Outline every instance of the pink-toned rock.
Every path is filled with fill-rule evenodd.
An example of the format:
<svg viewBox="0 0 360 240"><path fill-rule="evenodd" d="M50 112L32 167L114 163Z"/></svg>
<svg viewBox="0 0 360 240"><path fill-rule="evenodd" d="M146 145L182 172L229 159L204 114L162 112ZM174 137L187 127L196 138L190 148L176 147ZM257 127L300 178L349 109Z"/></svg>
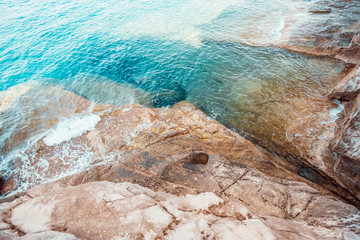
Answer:
<svg viewBox="0 0 360 240"><path fill-rule="evenodd" d="M13 204L6 203L0 204L0 208L2 213L1 220L10 224L2 230L9 239L16 239L19 234L24 235L20 239L43 239L47 237L57 237L63 239L117 239L121 238L130 239L283 239L289 237L296 239L340 239L339 236L357 236L351 224L342 224L343 219L351 219L355 224L359 222L359 217L355 211L346 212L347 218L340 216L326 228L310 222L273 217L253 214L243 205L237 201L225 200L212 193L203 193L195 195L176 196L168 193L156 192L138 185L126 183L94 182L72 187L66 186L55 183L39 186L28 192L28 196L21 197ZM341 211L346 204L339 202L335 207L328 205L326 211ZM325 220L323 216L314 215L311 220L321 218ZM327 203L327 198L322 198L322 203Z"/></svg>
<svg viewBox="0 0 360 240"><path fill-rule="evenodd" d="M70 233L81 239L107 239L124 237L128 239L154 239L158 238L177 239L182 236L183 239L192 239L202 237L217 239L224 239L227 235L234 239L244 237L258 239L274 239L270 229L265 226L260 219L248 219L249 212L241 205L232 205L231 213L226 210L229 215L225 220L211 213L217 208L221 208L224 201L212 193L205 193L197 195L189 195L178 197L161 192L157 193L137 185L126 183L117 184L106 182L98 182L96 183L85 184L75 187L69 187L25 201L13 209L10 220L12 224L27 234L51 231L57 231ZM242 221L237 220L237 215L242 216Z"/></svg>
<svg viewBox="0 0 360 240"><path fill-rule="evenodd" d="M0 113L5 111L8 110L16 99L18 97L26 93L33 88L38 84L36 81L29 81L18 85L16 85L4 91L0 91Z"/></svg>
<svg viewBox="0 0 360 240"><path fill-rule="evenodd" d="M90 112L96 112L100 113L111 106L107 105L101 105L87 100L71 92L65 90L60 87L50 86L52 87L43 87L39 86L31 89L18 98L14 106L8 109L4 112L0 112L0 115L3 119L0 131L4 137L7 136L3 141L5 143L0 146L0 151L7 153L16 148L20 148L25 143L32 143L33 141L31 137L42 131L48 130L56 124L61 118L68 118L76 114L82 114ZM16 130L12 129L14 128L13 123L17 121ZM30 116L26 118L21 116ZM21 107L16 107L20 105Z"/></svg>
<svg viewBox="0 0 360 240"><path fill-rule="evenodd" d="M37 142L31 151L27 152L16 166L14 177L23 189L30 186L85 170L95 165L123 163L119 168L111 167L113 173L107 173L106 179L103 173L97 173L93 176L88 176L88 179L117 181L117 177L127 176L126 181L143 184L147 187L154 187L154 190L162 190L176 194L183 193L192 193L195 185L199 191L220 191L221 187L211 173L216 162L225 160L258 170L269 176L292 180L309 182L294 173L307 174L318 183L350 201L357 204L358 198L353 189L340 188L326 177L315 172L303 165L292 165L256 146L209 117L189 103L182 102L171 108L150 109L139 105L129 105L119 108L99 106L103 110L101 114L93 113L78 115L66 118L54 125L53 130ZM89 118L97 120L88 128L83 128L82 121ZM150 180L144 176L160 176L163 181ZM79 133L75 132L73 127L68 127L76 122L76 126L81 124ZM208 158L209 164L201 164L202 159L195 159L200 156ZM170 188L168 182L180 184L179 188ZM68 124L66 128L58 127L65 123ZM275 205L269 205L269 212L277 208L270 209ZM87 180L78 179L74 182L82 182ZM71 136L60 140L60 136ZM29 169L31 169L31 174L25 174ZM276 216L284 216L284 212Z"/></svg>
<svg viewBox="0 0 360 240"><path fill-rule="evenodd" d="M358 95L352 101L345 103L344 117L339 121L338 128L335 136L331 144L331 149L336 153L335 166L335 170L352 181L359 185L360 185L360 94L356 94ZM353 77L353 83L349 82L349 85L351 85L357 80Z"/></svg>
<svg viewBox="0 0 360 240"><path fill-rule="evenodd" d="M0 226L8 239L15 238L23 234L26 238L57 235L63 233L70 234L62 237L85 239L111 239L117 237L126 237L130 239L156 238L171 239L187 238L230 239L269 239L293 237L297 239L332 239L345 234L350 236L358 233L358 209L325 194L330 194L325 190L286 170L288 166L281 160L229 130L188 103L182 102L169 109L151 109L136 105L108 109L91 129L59 142L44 138L34 145L34 152L28 154L32 164L32 178L22 178L31 184L40 183L44 180L69 175L53 183L40 185L26 192L25 196L0 204ZM21 170L25 171L27 166L23 165ZM284 228L275 225L280 222Z"/></svg>
<svg viewBox="0 0 360 240"><path fill-rule="evenodd" d="M357 110L356 103L349 103L344 113L347 117L337 126L334 120L337 116L331 116L328 112L335 112L331 107L331 102L327 98L327 94L331 89L331 85L335 82L327 82L322 85L327 91L320 93L320 97L308 98L312 90L304 90L299 97L292 89L290 97L286 97L287 91L280 92L279 97L272 97L273 92L279 91L271 85L271 93L265 96L266 88L244 102L252 101L248 108L251 109L254 103L260 106L258 112L262 113L260 118L257 113L243 114L240 124L234 126L247 131L247 135L263 147L270 151L278 154L291 163L292 171L331 190L342 196L352 196L350 201L359 207L360 194L359 174L358 145L358 121L354 114ZM344 74L356 64L360 64L360 19L354 16L359 16L360 2L355 0L344 1L340 0L326 1L321 0L307 4L287 16L278 46L293 51L314 55L332 57L349 63L342 74ZM330 97L348 101L355 99L360 90L359 65L343 78L339 74L337 83L331 92ZM247 108L246 104L240 101L238 109Z"/></svg>

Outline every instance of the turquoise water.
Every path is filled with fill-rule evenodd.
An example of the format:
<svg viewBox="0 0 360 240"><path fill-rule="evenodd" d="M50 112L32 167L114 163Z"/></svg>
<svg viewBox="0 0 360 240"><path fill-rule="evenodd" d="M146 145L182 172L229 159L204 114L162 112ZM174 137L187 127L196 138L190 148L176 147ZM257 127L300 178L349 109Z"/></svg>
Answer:
<svg viewBox="0 0 360 240"><path fill-rule="evenodd" d="M53 114L37 112L35 125L30 123L36 109L40 109L48 104L44 90L46 86L58 86L95 102L112 104L120 106L131 103L140 103L150 107L166 107L183 100L190 101L210 116L246 135L248 130L243 128L239 116L245 114L241 104L245 103L259 91L265 83L277 82L282 86L294 86L297 92L307 92L307 95L316 97L322 94L324 89L314 90L314 86L321 86L332 76L340 72L344 67L331 60L320 60L282 50L271 45L280 39L282 28L287 15L298 6L304 6L308 1L262 0L210 0L158 1L140 0L46 1L29 0L25 1L7 1L0 3L1 14L0 19L0 91L11 90L15 85L20 88L11 92L17 96L24 83L36 82L26 106L15 100L10 109L0 114L0 149L2 149L0 169L7 177L15 171L14 159L24 159L34 140L43 137L47 130L45 125L49 119L61 118L55 110ZM22 138L18 141L12 141L12 147L7 146L11 138L21 132Z"/></svg>

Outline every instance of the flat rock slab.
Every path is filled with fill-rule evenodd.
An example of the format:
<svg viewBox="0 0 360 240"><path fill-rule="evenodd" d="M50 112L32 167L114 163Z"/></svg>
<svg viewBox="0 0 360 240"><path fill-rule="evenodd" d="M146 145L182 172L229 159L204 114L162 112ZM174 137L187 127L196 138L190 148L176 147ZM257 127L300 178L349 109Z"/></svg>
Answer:
<svg viewBox="0 0 360 240"><path fill-rule="evenodd" d="M355 233L349 224L345 227L334 226L326 227L311 224L301 221L288 220L280 218L254 215L243 205L235 201L224 200L213 193L203 193L195 195L176 196L171 194L153 191L135 184L127 183L94 182L75 186L65 186L60 184L42 185L28 192L28 195L22 197L11 203L0 204L2 232L0 236L7 239L107 239L290 239L337 239L345 236L356 237ZM356 219L356 215L352 214L343 219Z"/></svg>

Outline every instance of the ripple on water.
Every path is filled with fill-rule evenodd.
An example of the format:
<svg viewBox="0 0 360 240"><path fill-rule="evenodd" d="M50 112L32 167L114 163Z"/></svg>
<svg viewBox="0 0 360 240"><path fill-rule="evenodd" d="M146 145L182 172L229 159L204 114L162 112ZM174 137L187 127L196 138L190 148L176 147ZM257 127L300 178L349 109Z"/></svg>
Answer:
<svg viewBox="0 0 360 240"><path fill-rule="evenodd" d="M300 113L317 122L313 111L323 113L322 122L327 122L326 112L334 106L323 97L329 86L343 69L342 65L335 61L294 54L272 47L250 47L254 46L267 46L277 40L286 15L303 1L208 0L175 2L169 1L92 1L86 4L81 1L42 1L32 0L14 4L10 3L2 4L6 13L0 16L0 71L2 75L0 82L0 91L16 85L18 95L24 93L21 97L10 99L0 116L0 161L0 169L6 178L15 174L18 180L27 179L34 165L24 152L31 152L32 146L49 133L61 119L71 119L77 114L100 114L107 109L95 110L99 103L121 106L137 102L149 107L166 107L183 100L188 100L217 120L270 148L282 142L292 143L297 136L288 134L289 126L302 126L298 117ZM74 155L64 156L70 167L61 168L56 176L37 176L34 182L38 183L68 174L72 168L78 171L92 165L87 159L93 153L81 148L82 144L72 142ZM49 158L36 167L43 167L45 171L57 161ZM21 170L16 169L16 161L27 162ZM79 153L84 164L71 162ZM35 80L38 84L30 89L25 87ZM304 151L291 145L296 151ZM3 91L0 96L8 95ZM70 152L64 148L64 154ZM82 149L88 154L81 154ZM274 135L282 136L276 139Z"/></svg>

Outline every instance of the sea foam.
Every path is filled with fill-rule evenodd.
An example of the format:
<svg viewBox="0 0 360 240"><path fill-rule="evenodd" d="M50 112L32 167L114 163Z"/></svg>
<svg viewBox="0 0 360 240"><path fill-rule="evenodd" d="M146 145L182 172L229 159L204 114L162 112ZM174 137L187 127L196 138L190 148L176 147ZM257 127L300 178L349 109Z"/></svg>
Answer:
<svg viewBox="0 0 360 240"><path fill-rule="evenodd" d="M95 129L96 124L100 121L100 116L93 114L89 115L76 115L70 118L63 119L51 130L49 134L47 134L43 140L46 145L51 146L56 145L69 140L75 137L81 136L83 134L87 131Z"/></svg>

